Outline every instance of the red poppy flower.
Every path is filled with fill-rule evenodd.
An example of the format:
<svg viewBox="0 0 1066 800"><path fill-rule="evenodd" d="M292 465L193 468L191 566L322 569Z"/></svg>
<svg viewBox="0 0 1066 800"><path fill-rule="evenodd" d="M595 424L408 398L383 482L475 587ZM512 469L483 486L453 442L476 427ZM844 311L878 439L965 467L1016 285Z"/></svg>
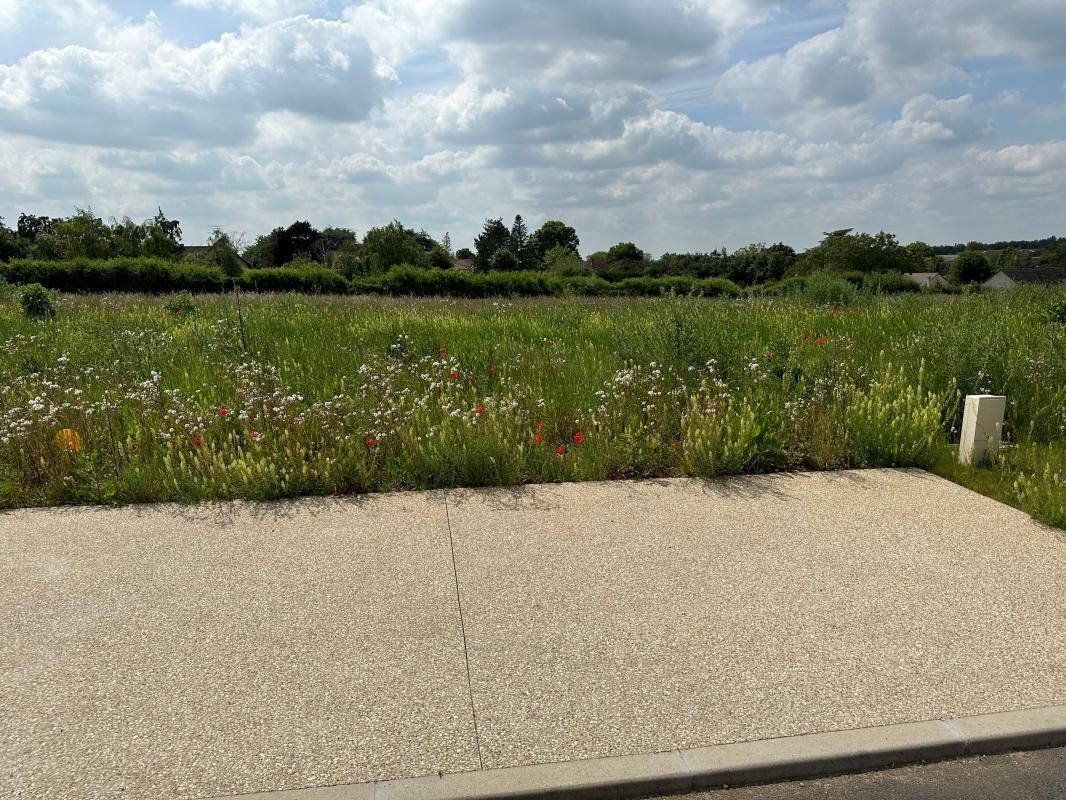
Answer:
<svg viewBox="0 0 1066 800"><path fill-rule="evenodd" d="M197 437L192 440L192 444L196 447L202 446L201 445L201 438Z"/></svg>
<svg viewBox="0 0 1066 800"><path fill-rule="evenodd" d="M484 413L485 409L486 408L482 405L478 405L476 408L476 413L480 415Z"/></svg>
<svg viewBox="0 0 1066 800"><path fill-rule="evenodd" d="M366 441L366 446L369 448L374 448L376 445L376 440L373 438L368 438Z"/></svg>
<svg viewBox="0 0 1066 800"><path fill-rule="evenodd" d="M583 433L581 431L577 431L574 435L574 444L579 445L584 443L583 437Z"/></svg>
<svg viewBox="0 0 1066 800"><path fill-rule="evenodd" d="M450 376L452 380L458 380L460 374L456 371L451 371Z"/></svg>
<svg viewBox="0 0 1066 800"><path fill-rule="evenodd" d="M493 365L490 369L490 374L491 374L495 375L497 372L497 368L494 366Z"/></svg>
<svg viewBox="0 0 1066 800"><path fill-rule="evenodd" d="M538 422L535 422L535 427L538 429L543 429L544 427L544 423L540 421L536 421Z"/></svg>
<svg viewBox="0 0 1066 800"><path fill-rule="evenodd" d="M539 443L543 441L543 436L540 434L536 434L534 437L535 441Z"/></svg>
<svg viewBox="0 0 1066 800"><path fill-rule="evenodd" d="M218 412L220 416L227 416L230 412L230 411L228 407L223 407L219 408Z"/></svg>
<svg viewBox="0 0 1066 800"><path fill-rule="evenodd" d="M560 446L556 448L555 452L560 455L564 455L567 452L565 446L560 445Z"/></svg>

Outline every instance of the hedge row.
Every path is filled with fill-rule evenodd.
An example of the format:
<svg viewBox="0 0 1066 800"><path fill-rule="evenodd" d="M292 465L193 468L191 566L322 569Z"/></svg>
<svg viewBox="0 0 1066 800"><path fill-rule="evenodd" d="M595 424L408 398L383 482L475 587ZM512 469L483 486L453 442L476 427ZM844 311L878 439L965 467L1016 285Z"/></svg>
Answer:
<svg viewBox="0 0 1066 800"><path fill-rule="evenodd" d="M143 292L150 293L186 290L193 292L216 292L224 290L227 279L219 268L191 262L181 262L158 259L123 258L107 260L80 259L67 261L52 261L21 259L0 264L0 277L14 284L39 283L49 288L72 292Z"/></svg>
<svg viewBox="0 0 1066 800"><path fill-rule="evenodd" d="M326 267L247 269L236 282L248 291L274 292L386 294L396 295L484 297L506 295L533 296L565 294L623 296L658 295L664 292L695 293L707 296L737 296L741 291L733 282L721 278L697 279L682 276L658 278L640 277L611 282L595 276L562 276L540 272L496 272L474 273L454 270L422 269L401 264L381 275L356 277L350 280ZM0 277L15 284L38 283L50 288L71 292L139 292L156 293L186 290L192 292L220 292L232 286L233 280L214 267L188 262L176 262L154 259L114 259L61 261L16 260L0 265Z"/></svg>

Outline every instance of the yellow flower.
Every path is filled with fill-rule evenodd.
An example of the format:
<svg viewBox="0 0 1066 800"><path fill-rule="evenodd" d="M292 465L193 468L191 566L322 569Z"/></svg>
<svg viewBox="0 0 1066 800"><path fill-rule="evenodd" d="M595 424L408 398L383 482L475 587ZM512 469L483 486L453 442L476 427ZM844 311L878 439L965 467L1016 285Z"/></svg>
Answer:
<svg viewBox="0 0 1066 800"><path fill-rule="evenodd" d="M75 431L69 428L65 428L57 432L56 437L57 446L70 452L80 452L82 448L82 443L80 435Z"/></svg>

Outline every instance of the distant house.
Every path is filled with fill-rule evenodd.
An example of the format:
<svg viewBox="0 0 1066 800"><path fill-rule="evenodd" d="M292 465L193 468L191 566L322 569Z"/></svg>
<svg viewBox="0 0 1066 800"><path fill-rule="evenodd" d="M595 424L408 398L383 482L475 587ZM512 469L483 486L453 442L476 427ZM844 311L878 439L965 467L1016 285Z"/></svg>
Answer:
<svg viewBox="0 0 1066 800"><path fill-rule="evenodd" d="M1006 289L1014 287L1016 282L1002 270L997 272L982 284L987 288Z"/></svg>
<svg viewBox="0 0 1066 800"><path fill-rule="evenodd" d="M475 272L475 263L473 259L456 259L453 266L453 269L467 272Z"/></svg>
<svg viewBox="0 0 1066 800"><path fill-rule="evenodd" d="M923 288L948 288L950 284L941 274L934 272L920 272L918 273L905 273L906 277L910 279Z"/></svg>
<svg viewBox="0 0 1066 800"><path fill-rule="evenodd" d="M208 261L211 253L211 247L207 245L186 245L183 249L185 255L193 260L202 261ZM235 253L236 259L243 269L250 269L254 266L242 257L239 253Z"/></svg>

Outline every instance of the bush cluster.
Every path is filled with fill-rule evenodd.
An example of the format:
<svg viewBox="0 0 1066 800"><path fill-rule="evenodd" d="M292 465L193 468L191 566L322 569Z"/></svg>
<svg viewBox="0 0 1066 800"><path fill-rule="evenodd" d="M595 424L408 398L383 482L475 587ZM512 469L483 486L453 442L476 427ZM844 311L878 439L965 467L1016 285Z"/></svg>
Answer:
<svg viewBox="0 0 1066 800"><path fill-rule="evenodd" d="M229 278L217 267L202 264L149 259L83 260L63 261L17 260L0 265L0 278L17 284L36 283L56 290L90 292L220 292L235 284L248 291L341 294L349 293L430 296L446 295L475 298L505 295L520 296L554 296L566 294L616 296L656 296L663 293L696 294L710 297L739 295L740 289L731 281L720 278L695 279L687 276L637 277L611 282L597 276L556 274L536 271L500 271L478 272L420 268L399 264L380 275L354 275L350 279L335 270L313 265L245 270L239 278Z"/></svg>

